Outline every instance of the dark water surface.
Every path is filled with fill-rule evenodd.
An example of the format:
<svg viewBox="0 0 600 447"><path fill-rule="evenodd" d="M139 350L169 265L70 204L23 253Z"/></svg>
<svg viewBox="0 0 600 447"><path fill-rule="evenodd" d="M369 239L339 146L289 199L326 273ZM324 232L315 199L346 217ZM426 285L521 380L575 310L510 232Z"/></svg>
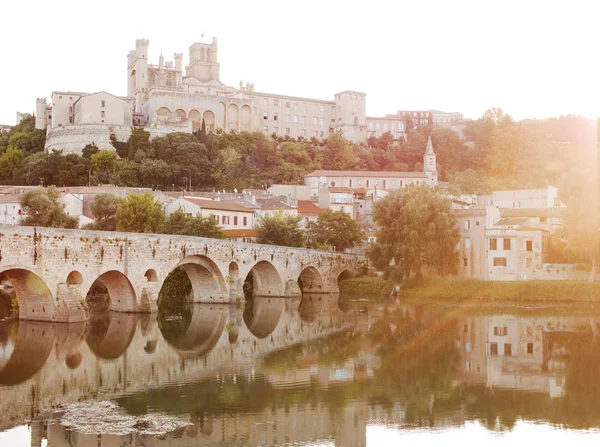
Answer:
<svg viewBox="0 0 600 447"><path fill-rule="evenodd" d="M422 306L347 300L333 295L305 295L302 299L256 298L248 305L196 305L186 316L158 319L153 315L106 314L80 324L57 324L11 321L0 321L0 446L217 446L308 445L373 446L405 443L465 445L536 442L554 446L573 440L579 445L598 445L600 421L600 317L586 309L518 308L475 309L466 307Z"/></svg>

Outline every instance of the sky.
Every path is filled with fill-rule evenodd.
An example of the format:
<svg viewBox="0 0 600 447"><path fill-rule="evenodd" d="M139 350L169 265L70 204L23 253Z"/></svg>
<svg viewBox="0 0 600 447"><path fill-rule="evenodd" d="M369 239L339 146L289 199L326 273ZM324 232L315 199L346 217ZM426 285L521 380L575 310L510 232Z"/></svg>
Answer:
<svg viewBox="0 0 600 447"><path fill-rule="evenodd" d="M166 60L173 60L173 52L184 52L184 67L188 61L188 46L218 36L221 82L237 87L240 80L254 82L256 91L332 100L335 93L349 89L367 93L367 115L379 116L399 110L437 110L462 112L466 118L478 118L490 107L499 107L517 119L550 117L565 114L600 115L600 66L598 54L600 28L597 24L597 2L589 0L551 1L422 0L368 1L214 1L138 2L106 0L99 2L60 0L5 1L2 5L0 84L0 124L15 124L16 112L34 112L36 97L49 97L52 91L65 90L91 92L104 90L117 95L126 95L127 55L138 37L150 39L149 58L155 64L162 52Z"/></svg>

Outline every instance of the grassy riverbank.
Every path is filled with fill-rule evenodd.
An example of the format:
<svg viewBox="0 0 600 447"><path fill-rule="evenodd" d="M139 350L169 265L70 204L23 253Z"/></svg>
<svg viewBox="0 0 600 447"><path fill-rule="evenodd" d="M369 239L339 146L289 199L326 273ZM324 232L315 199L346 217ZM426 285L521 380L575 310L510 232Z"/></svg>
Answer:
<svg viewBox="0 0 600 447"><path fill-rule="evenodd" d="M537 302L554 303L600 302L600 282L591 283L586 281L518 281L510 282L450 279L429 280L423 285L402 289L400 296L404 300L416 303L420 302L425 303L441 302L450 303L506 303L510 302L517 303ZM343 281L340 286L340 293L346 294L359 295L363 294L388 296L394 286L393 282L384 280L379 277L364 277Z"/></svg>

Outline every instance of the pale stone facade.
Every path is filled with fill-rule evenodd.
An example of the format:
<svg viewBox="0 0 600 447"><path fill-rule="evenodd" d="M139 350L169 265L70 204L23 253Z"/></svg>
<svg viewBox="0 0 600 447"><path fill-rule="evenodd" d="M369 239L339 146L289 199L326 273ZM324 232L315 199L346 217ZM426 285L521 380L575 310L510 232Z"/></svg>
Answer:
<svg viewBox="0 0 600 447"><path fill-rule="evenodd" d="M242 229L252 229L254 225L254 211L236 203L190 197L183 197L175 200L165 206L165 211L167 215L171 214L176 211L180 210L192 217L199 215L205 218L211 218L220 226L225 230Z"/></svg>
<svg viewBox="0 0 600 447"><path fill-rule="evenodd" d="M348 90L335 94L333 100L314 99L261 92L257 92L253 83L240 82L239 87L227 86L221 82L217 39L213 38L211 43L194 43L189 48L189 60L184 72L183 53L174 53L174 63L160 56L158 65L149 63L148 54L149 40L138 39L134 50L129 51L127 62L127 97L117 97L107 93L53 92L50 105L44 98L38 98L36 105L36 128L47 128L47 149L61 149L67 153L79 153L85 144L99 140L104 145L111 133L121 133L116 139L127 139L126 131L133 126L143 127L151 132L152 137L173 132L190 132L200 129L203 120L209 130L221 129L225 131L260 131L267 135L273 134L295 138L326 138L333 132L342 132L345 138L356 143L364 143L368 136L379 135L389 127L395 138L405 135L405 117L399 114L378 118L368 118L366 114L366 93ZM89 138L82 135L88 128L91 134ZM110 127L96 127L104 123Z"/></svg>

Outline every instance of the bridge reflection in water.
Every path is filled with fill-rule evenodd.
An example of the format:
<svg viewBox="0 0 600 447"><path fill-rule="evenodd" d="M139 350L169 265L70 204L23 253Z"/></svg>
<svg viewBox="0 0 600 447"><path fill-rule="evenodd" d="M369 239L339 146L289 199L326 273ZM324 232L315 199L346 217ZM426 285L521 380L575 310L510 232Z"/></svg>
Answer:
<svg viewBox="0 0 600 447"><path fill-rule="evenodd" d="M120 315L81 326L17 322L0 324L0 400L2 428L10 428L31 418L32 445L39 445L45 436L50 446L121 445L168 446L282 445L323 443L329 440L340 446L366 446L368 424L382 424L398 428L457 427L472 419L493 430L511 429L521 419L575 428L600 427L600 354L599 319L587 312L533 314L517 309L504 314L475 315L469 310L419 306L339 305L336 296L311 294L300 299L252 298L245 308L228 305L195 305L190 317L158 322L146 316ZM43 412L57 404L67 404L86 399L115 401L119 408L106 417L134 418L135 430L122 434L90 434L63 426L62 415ZM144 433L147 414L173 416L180 426L160 438Z"/></svg>

